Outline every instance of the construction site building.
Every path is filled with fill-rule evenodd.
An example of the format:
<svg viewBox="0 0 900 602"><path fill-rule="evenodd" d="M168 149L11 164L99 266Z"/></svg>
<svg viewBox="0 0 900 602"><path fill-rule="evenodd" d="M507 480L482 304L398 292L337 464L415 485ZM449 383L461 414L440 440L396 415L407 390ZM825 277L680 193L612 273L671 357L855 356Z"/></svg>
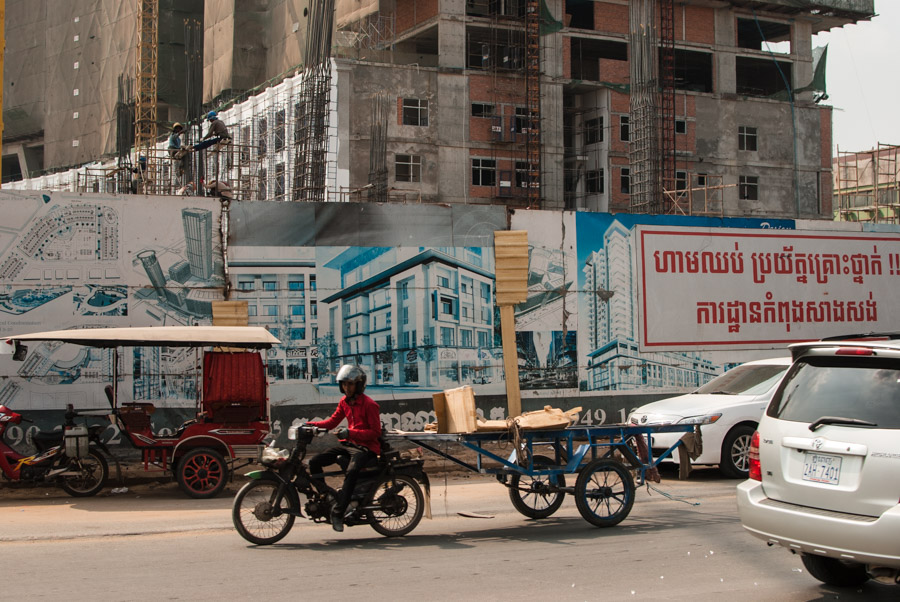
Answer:
<svg viewBox="0 0 900 602"><path fill-rule="evenodd" d="M335 0L333 37L328 37L326 58L309 59L310 34L322 19L307 2L208 0L204 4L203 101L214 106L235 94L246 100L223 119L254 155L264 159L285 144L277 165L251 167L254 194L243 199L318 200L298 175L309 166L309 137L327 135L325 165L314 169L326 174L324 200L354 200L492 204L562 210L831 219L835 210L832 202L831 107L824 104L824 54L812 49L812 35L874 16L874 0L683 0L466 0ZM310 82L322 87L322 78L291 80L297 94L255 89L273 77L293 75L326 63L328 103L308 104ZM60 160L65 143L44 136L44 168L73 164ZM110 148L98 146L88 158L97 159ZM59 71L59 64L45 61L42 71Z"/></svg>
<svg viewBox="0 0 900 602"><path fill-rule="evenodd" d="M44 171L80 165L114 154L117 149L117 137L125 133L117 127L120 104L133 103L139 0L100 2L93 0L68 0L64 2L45 0L6 0L5 31L7 44L3 68L3 181L25 177ZM185 20L203 18L203 0L159 0L158 71L163 74L157 88L158 119L165 123L185 119Z"/></svg>
<svg viewBox="0 0 900 602"><path fill-rule="evenodd" d="M859 152L848 152L838 149L833 168L834 177L835 219L841 221L880 223L900 224L900 152L900 146L879 143L875 149Z"/></svg>

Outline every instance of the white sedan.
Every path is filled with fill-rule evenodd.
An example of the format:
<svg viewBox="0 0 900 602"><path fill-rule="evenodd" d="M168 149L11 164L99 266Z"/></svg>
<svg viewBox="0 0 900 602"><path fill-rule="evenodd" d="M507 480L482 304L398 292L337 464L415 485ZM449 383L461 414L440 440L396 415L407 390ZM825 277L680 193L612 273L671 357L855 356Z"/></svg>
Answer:
<svg viewBox="0 0 900 602"><path fill-rule="evenodd" d="M783 376L791 363L790 356L749 362L735 367L691 393L654 402L633 410L627 422L634 425L677 424L701 424L702 453L691 465L718 465L721 473L734 478L747 478L749 465L749 449L752 436L763 413ZM682 434L656 434L650 441L655 456L675 444Z"/></svg>

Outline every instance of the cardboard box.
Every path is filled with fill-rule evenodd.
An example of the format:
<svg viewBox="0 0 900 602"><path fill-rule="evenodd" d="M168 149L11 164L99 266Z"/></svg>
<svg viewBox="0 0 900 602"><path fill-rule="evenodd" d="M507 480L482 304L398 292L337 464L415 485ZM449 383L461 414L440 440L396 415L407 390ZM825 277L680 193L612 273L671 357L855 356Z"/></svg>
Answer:
<svg viewBox="0 0 900 602"><path fill-rule="evenodd" d="M442 392L432 394L437 424L437 433L448 433L447 426L446 399L443 392Z"/></svg>
<svg viewBox="0 0 900 602"><path fill-rule="evenodd" d="M476 431L476 412L475 408L474 391L470 385L458 388L446 390L442 393L433 393L433 398L438 425L438 433L470 433Z"/></svg>

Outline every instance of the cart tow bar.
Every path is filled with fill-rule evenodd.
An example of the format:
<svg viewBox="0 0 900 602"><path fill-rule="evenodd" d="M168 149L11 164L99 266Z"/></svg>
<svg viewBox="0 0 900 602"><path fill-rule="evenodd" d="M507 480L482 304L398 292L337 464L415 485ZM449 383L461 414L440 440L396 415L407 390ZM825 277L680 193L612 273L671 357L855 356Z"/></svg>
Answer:
<svg viewBox="0 0 900 602"><path fill-rule="evenodd" d="M697 506L701 505L701 502L696 502L690 501L683 496L676 496L666 492L658 488L653 486L649 482L645 484L648 491L648 495L650 495L650 490L654 491L666 498L675 501L685 503L691 506Z"/></svg>

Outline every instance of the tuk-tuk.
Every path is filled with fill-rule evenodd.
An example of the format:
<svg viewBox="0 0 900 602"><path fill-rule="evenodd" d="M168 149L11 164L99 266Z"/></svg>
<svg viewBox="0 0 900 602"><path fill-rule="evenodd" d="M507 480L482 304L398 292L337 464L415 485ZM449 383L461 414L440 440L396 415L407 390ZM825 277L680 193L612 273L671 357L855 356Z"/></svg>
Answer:
<svg viewBox="0 0 900 602"><path fill-rule="evenodd" d="M236 469L258 460L263 447L262 441L270 433L270 417L265 366L258 350L271 348L281 342L263 327L190 326L182 327L91 328L43 332L5 337L7 344L15 345L14 359L24 360L28 348L23 344L31 341L50 341L113 349L111 384L104 388L111 410L108 418L141 453L144 469L172 472L184 493L195 498L210 498L220 493ZM166 347L191 347L203 351L202 372L195 416L177 427L171 436L153 432L151 417L156 408L152 402L118 402L118 363L119 347Z"/></svg>

